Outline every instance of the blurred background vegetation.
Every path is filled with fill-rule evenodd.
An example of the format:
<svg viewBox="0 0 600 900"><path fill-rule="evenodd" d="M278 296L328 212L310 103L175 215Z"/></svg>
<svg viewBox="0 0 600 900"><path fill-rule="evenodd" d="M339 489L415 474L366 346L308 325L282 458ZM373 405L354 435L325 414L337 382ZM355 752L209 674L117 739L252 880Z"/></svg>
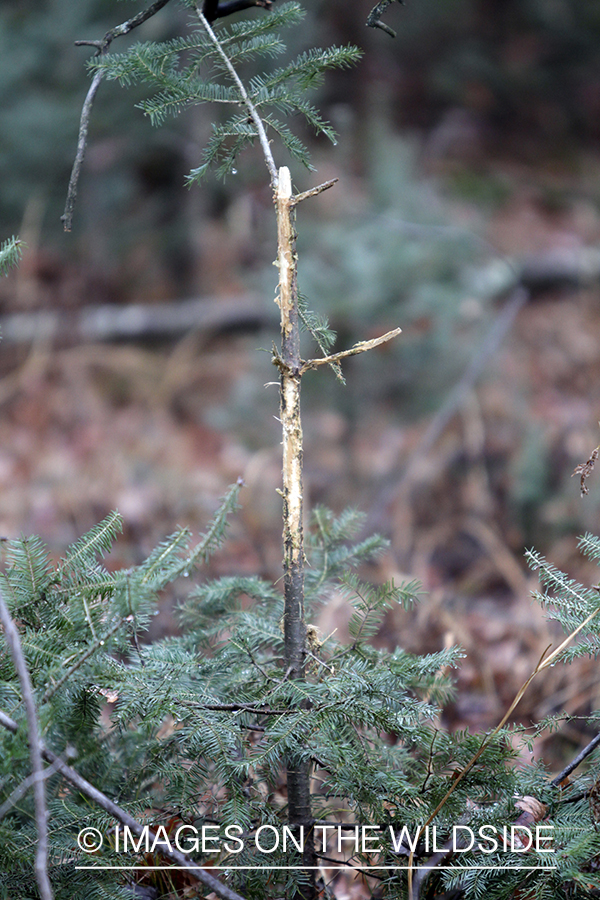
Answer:
<svg viewBox="0 0 600 900"><path fill-rule="evenodd" d="M453 711L454 721L488 725L548 639L547 627L530 608L523 549L532 545L584 581L587 573L574 548L578 532L597 529L600 489L582 501L572 471L597 445L600 398L600 291L593 277L575 285L549 283L531 294L453 408L451 392L498 321L524 262L574 259L600 244L600 5L595 0L409 0L385 12L397 38L364 27L370 1L306 0L306 23L288 39L292 53L315 44L354 42L365 51L358 68L332 74L316 100L340 134L336 148L305 133L318 172L292 169L298 190L338 175L340 183L299 213L300 290L339 332L339 348L399 325L404 329L396 345L348 362L346 389L323 373L306 376L306 462L309 499L335 508L359 504L370 523L391 538L391 549L374 578L406 573L421 579L430 598L418 618L393 620L382 639L429 650L455 639L472 654L460 677L471 700ZM0 534L39 533L57 552L116 506L128 525L114 564L139 559L178 523L200 529L227 484L242 474L247 484L243 510L219 567L279 576L279 471L277 400L268 349L276 336L273 214L266 173L259 153L246 152L233 179L186 189L184 175L197 165L214 110L198 106L156 130L135 106L144 93L103 82L96 101L72 234L64 235L60 220L74 153L90 48L73 46L76 39L97 39L144 4L111 0L5 0L0 3L0 239L18 233L28 244L19 270L0 282L0 319L6 338L0 346ZM80 338L75 317L88 307L176 303L189 297L237 313L186 335L103 342ZM45 311L65 312L55 335L41 329L29 341L9 340L8 316ZM174 1L130 37L135 40L168 39L186 27L186 11ZM453 414L430 447L422 442L435 416L446 410ZM576 711L596 702L592 686L572 701ZM158 629L173 627L167 608ZM249 322L244 306L263 309Z"/></svg>

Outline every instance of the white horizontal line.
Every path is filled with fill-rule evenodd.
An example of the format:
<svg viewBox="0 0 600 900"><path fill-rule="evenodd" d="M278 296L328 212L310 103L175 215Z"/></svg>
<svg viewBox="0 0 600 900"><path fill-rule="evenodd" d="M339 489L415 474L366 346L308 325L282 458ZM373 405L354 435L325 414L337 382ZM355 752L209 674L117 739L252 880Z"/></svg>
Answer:
<svg viewBox="0 0 600 900"><path fill-rule="evenodd" d="M248 870L308 870L335 869L345 870L354 869L358 871L377 870L391 871L396 870L441 869L453 871L479 870L488 871L503 871L507 870L528 871L549 871L557 869L557 866L516 866L512 865L488 866L465 865L461 866L418 865L414 866L366 866L358 864L331 865L325 863L321 866L306 866L302 865L292 866L270 866L266 865L250 866L236 866L226 865L214 866L210 865L202 866L151 866L142 865L134 866L116 866L104 865L76 866L75 870L92 870L96 869L132 871L193 870L199 869L209 872L213 870L237 871Z"/></svg>

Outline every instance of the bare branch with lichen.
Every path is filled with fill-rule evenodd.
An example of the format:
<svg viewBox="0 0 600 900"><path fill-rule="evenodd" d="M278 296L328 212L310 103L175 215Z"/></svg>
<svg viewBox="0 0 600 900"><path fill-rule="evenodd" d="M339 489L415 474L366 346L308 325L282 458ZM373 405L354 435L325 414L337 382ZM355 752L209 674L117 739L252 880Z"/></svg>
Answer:
<svg viewBox="0 0 600 900"><path fill-rule="evenodd" d="M64 213L61 218L65 232L71 232L74 208L76 200L80 173L87 145L87 137L93 103L104 74L99 68L95 73L82 108L78 137L77 149L70 177ZM97 49L95 57L106 53L114 39L127 34L153 16L171 0L156 0L149 7L107 32L101 41L92 41L82 40L74 42L76 46L91 46Z"/></svg>

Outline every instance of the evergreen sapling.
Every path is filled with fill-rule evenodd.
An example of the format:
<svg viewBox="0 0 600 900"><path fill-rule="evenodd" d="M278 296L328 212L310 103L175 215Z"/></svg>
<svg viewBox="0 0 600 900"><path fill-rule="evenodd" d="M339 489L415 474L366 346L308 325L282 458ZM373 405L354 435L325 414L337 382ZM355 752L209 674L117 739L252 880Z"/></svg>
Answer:
<svg viewBox="0 0 600 900"><path fill-rule="evenodd" d="M444 732L438 713L453 691L447 672L461 657L455 648L416 657L399 647L392 652L375 649L371 641L388 610L417 600L418 584L364 584L357 571L386 546L379 537L359 538L362 516L351 510L337 517L318 507L304 536L300 391L304 374L327 365L340 377L342 360L397 336L399 329L335 354L331 330L298 295L294 216L299 203L332 186L332 182L294 194L289 170L275 165L270 142L276 135L292 158L310 168L308 151L285 121L300 112L319 133L335 136L305 96L326 70L358 61L356 48L313 49L277 69L269 61L284 50L280 29L301 23L302 8L288 2L269 15L212 27L197 4L187 1L197 27L183 39L137 45L118 56L98 47L93 76L148 83L155 93L142 106L156 123L190 104L214 102L224 109L190 182L200 181L212 167L222 178L233 171L244 148L258 140L264 154L277 212L281 346L272 352L280 376L283 437L284 590L257 577L230 576L201 582L187 594L180 608L181 634L144 645L140 640L166 587L201 569L225 538L228 518L235 511L241 483L230 488L207 531L195 544L186 529L174 532L139 566L111 573L102 564L122 525L114 512L53 563L38 538L8 542L0 590L19 637L37 711L49 828L47 870L54 898L114 898L184 896L207 890L226 900L335 897L335 876L342 869L363 877L372 897L404 899L456 889L467 897L587 897L600 887L596 864L600 841L589 816L596 783L585 774L565 788L549 781L543 767L516 768L513 736L503 723L488 736ZM0 646L0 785L0 897L44 897L41 876L38 894L30 881L42 839L29 779L32 736L16 654ZM569 633L564 642L538 664L509 713L534 676L556 661L597 650L599 599L533 554L530 561L542 572L544 591L539 598ZM432 822L445 842L456 825L499 828L525 822L518 799L528 793L540 801L527 821L553 823L555 855L530 849L524 868L522 851L430 847L426 826ZM348 644L319 634L313 623L334 591L342 591L353 608ZM322 355L306 360L300 351L301 323L315 340ZM237 69L253 58L265 61L264 71L243 81ZM600 559L600 541L587 535L581 547ZM17 246L3 246L0 267L16 260Z"/></svg>

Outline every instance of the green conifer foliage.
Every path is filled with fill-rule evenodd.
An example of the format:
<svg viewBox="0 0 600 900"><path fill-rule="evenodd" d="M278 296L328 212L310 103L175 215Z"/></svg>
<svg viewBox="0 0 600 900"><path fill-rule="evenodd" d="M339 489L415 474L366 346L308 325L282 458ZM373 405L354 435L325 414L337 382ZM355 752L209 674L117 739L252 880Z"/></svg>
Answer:
<svg viewBox="0 0 600 900"><path fill-rule="evenodd" d="M236 111L213 124L213 134L205 150L203 164L190 172L189 182L199 181L212 166L220 178L233 172L239 152L258 138L257 130L244 108L239 109L242 99L239 88L231 79L228 69L201 27L197 26L192 35L165 42L136 44L127 53L107 55L91 63L93 69L103 71L108 79L116 79L126 86L141 81L155 90L154 97L139 104L154 124L161 124L167 116L179 113L185 106L211 102ZM263 119L268 131L276 134L292 157L311 169L307 148L279 116L302 115L313 129L335 142L335 132L307 100L307 91L318 84L327 70L352 65L361 55L356 47L332 47L324 50L314 49L303 53L283 67L267 70L251 78L247 87L248 98ZM299 26L305 14L298 2L284 4L267 16L219 26L219 40L230 64L236 68L251 59L269 59L283 53L286 49L279 33L283 27Z"/></svg>
<svg viewBox="0 0 600 900"><path fill-rule="evenodd" d="M8 542L0 588L18 632L31 679L43 743L50 840L48 869L56 900L201 896L188 868L156 869L172 834L185 827L191 835L203 829L227 838L187 844L205 888L228 900L269 900L333 896L302 864L303 823L288 824L290 771L310 772L310 830L332 825L378 829L377 870L368 847L360 843L342 855L342 863L372 876L372 897L401 900L455 889L468 898L591 897L599 888L596 777L585 772L565 787L550 781L542 766L516 767L513 731L500 726L487 736L445 732L438 715L454 689L448 673L461 659L457 648L416 656L399 647L391 651L376 649L372 641L388 610L416 602L416 583L372 585L360 578L361 567L386 547L379 537L359 538L362 517L353 510L336 517L324 509L315 509L305 547L304 609L306 638L301 677L287 664L282 587L248 575L202 580L202 567L223 542L242 484L231 487L204 535L195 542L186 530L176 530L138 566L112 572L102 561L118 536L122 519L114 512L73 545L56 565L36 537ZM331 65L347 65L357 57L353 49L314 51L251 80L245 98L227 63L270 57L282 48L277 30L300 21L300 8L292 2L268 17L218 27L221 52L199 32L164 45L138 45L120 56L103 55L94 66L122 82L148 80L156 93L143 106L157 121L186 104L211 101L245 107L216 125L201 166L191 174L194 181L213 163L221 176L230 172L242 147L261 136L258 120L305 164L305 150L279 116L301 112L317 129L333 135L305 100L305 92ZM38 898L32 877L37 834L31 788L24 691L7 645L0 643L0 898ZM543 658L525 686L548 665L586 653L597 654L600 599L532 553L530 562L541 571L543 591L538 598L568 632L564 643ZM423 830L433 822L444 843L458 826L510 828L519 815L518 801L528 793L546 806L532 818L553 828L554 855L537 848L509 853L467 848L436 861ZM171 585L180 597L180 634L147 645L142 641L163 590ZM348 642L320 634L313 621L334 592L341 592L352 607ZM150 848L141 837L125 850L112 805L98 803L81 777L118 805L121 823L130 814L157 837ZM300 318L325 355L333 340L327 324L301 303ZM586 535L581 546L590 557L600 560L600 540ZM335 850L316 839L316 856L325 867ZM16 260L16 243L4 246L5 265ZM220 879L209 887L207 869L217 866ZM92 850L80 834L102 839ZM353 349L330 358L339 375L339 361ZM301 361L306 369L331 360ZM274 351L274 361L284 370L286 362ZM80 779L65 776L66 763ZM187 589L192 572L200 583ZM198 74L208 64L211 78Z"/></svg>
<svg viewBox="0 0 600 900"><path fill-rule="evenodd" d="M219 545L238 493L237 485L225 500L205 538L193 548L186 532L176 532L135 569L110 573L97 561L109 548L121 524L113 514L73 546L55 567L37 538L10 543L2 587L20 631L35 690L46 745L73 756L78 771L144 821L166 826L172 817L194 824L240 825L250 835L262 824L283 825L286 802L266 799L281 791L283 762L290 754L313 761L319 773L318 818L331 819L341 807L362 822L377 823L411 810L418 787L407 774L424 769L415 752L435 711L431 700L448 695L448 682L436 675L441 667L454 664L456 653L449 651L418 658L397 650L392 655L374 650L368 642L386 610L398 602L412 603L416 585L373 587L348 574L343 587L355 609L350 646L313 639L307 680L301 684L288 680L282 665L281 592L257 578L227 577L195 587L181 608L182 636L142 647L137 638L153 615L158 591ZM101 872L75 872L87 859L74 849L76 835L84 825L109 833L114 824L56 775L48 776L48 790L53 839L50 873L58 896L124 896L122 881ZM326 600L340 575L381 549L380 540L350 542L358 517L349 513L337 520L321 509L316 515L309 597L314 610ZM27 795L14 805L0 823L2 886L9 896L26 896L35 831ZM9 795L26 776L28 760L23 734L2 733L2 794ZM7 654L2 655L0 700L3 709L19 723L22 717L19 686ZM230 882L248 897L265 897L265 874L234 873ZM218 859L224 865L257 865L264 861L254 848ZM289 890L295 872L273 872L266 877L271 896ZM118 863L108 844L93 862ZM290 864L289 852L270 855L273 866Z"/></svg>
<svg viewBox="0 0 600 900"><path fill-rule="evenodd" d="M307 606L311 618L339 586L354 608L347 645L313 633L305 682L288 681L282 664L281 591L258 578L235 576L199 583L180 606L182 635L145 646L138 641L155 610L159 591L204 560L221 544L241 487L233 487L204 535L194 546L185 530L171 535L137 568L110 573L99 562L117 535L121 521L114 513L75 544L55 566L38 539L21 539L8 545L1 587L17 623L34 686L45 745L65 754L81 773L141 821L157 826L241 826L245 847L240 853L194 853L197 861L232 867L226 882L247 898L279 897L293 892L297 871L276 869L294 859L289 850L269 853L270 871L239 870L265 861L250 839L263 824L280 831L285 823L284 762L291 754L314 764L316 821L418 829L481 746L481 736L465 733L445 734L436 721L438 709L452 693L451 682L439 673L457 664L460 653L447 651L416 657L399 648L392 652L375 650L370 641L386 611L396 604L411 605L417 597L418 584L373 586L362 582L352 570L384 549L381 539L354 540L362 518L351 510L336 518L322 508L315 511L310 535ZM527 864L539 868L524 873L520 852L486 855L486 870L464 868L482 863L482 853L464 852L460 869L434 873L431 884L463 890L465 896L509 898L526 884L530 897L587 897L598 882L593 861L600 851L600 839L590 820L590 791L596 782L592 769L561 790L549 782L543 768L515 769L510 731L498 733L435 820L439 831L446 836L457 823L500 828L516 819L515 798L529 793L546 803L557 854L528 853ZM47 778L51 839L50 873L56 897L131 897L134 883L147 883L168 891L158 874L79 870L78 865L124 864L110 840L116 822L52 771ZM575 649L564 649L565 658L597 651L599 593L574 582L534 553L530 563L541 570L544 589L539 598L570 634L587 621ZM35 831L29 794L15 798L0 820L0 897L32 897L31 870ZM1 730L0 779L3 797L12 797L29 772L25 728L13 735ZM405 851L396 852L390 836L381 855L380 896L401 900L406 894ZM0 654L0 707L20 724L23 714L19 686L9 657ZM77 850L76 837L83 827L98 828L108 839L92 858ZM588 556L600 559L600 540L587 534L580 544ZM149 865L148 854L131 852L127 862ZM368 864L368 853L357 852L353 865Z"/></svg>
<svg viewBox="0 0 600 900"><path fill-rule="evenodd" d="M0 246L0 274L6 274L9 269L17 264L21 255L21 243L17 238L13 237L5 241Z"/></svg>

